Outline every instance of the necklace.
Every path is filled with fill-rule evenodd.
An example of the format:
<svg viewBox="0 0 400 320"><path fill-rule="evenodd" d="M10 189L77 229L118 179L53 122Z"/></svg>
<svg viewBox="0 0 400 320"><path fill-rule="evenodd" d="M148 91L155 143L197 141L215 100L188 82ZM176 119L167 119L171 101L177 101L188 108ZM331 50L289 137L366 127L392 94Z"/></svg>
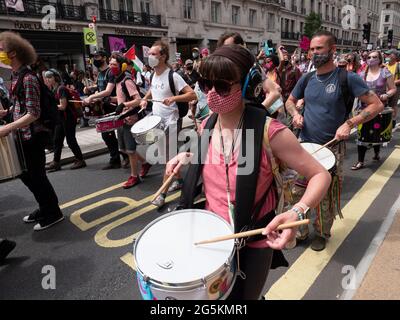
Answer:
<svg viewBox="0 0 400 320"><path fill-rule="evenodd" d="M337 70L337 67L328 78L324 80L320 80L318 77L318 75L316 72L315 74L317 81L321 83L324 83L328 81L332 78L332 76L336 74Z"/></svg>
<svg viewBox="0 0 400 320"><path fill-rule="evenodd" d="M228 213L233 230L235 230L234 222L235 208L233 204L231 202L231 197L230 195L231 191L229 177L229 164L231 161L233 156L234 150L238 136L239 136L240 129L242 128L244 117L244 110L238 123L236 132L234 137L233 138L232 145L228 155L226 155L222 133L221 123L219 118L218 122L219 124L219 128L220 140L224 159L226 178L226 189L228 205Z"/></svg>

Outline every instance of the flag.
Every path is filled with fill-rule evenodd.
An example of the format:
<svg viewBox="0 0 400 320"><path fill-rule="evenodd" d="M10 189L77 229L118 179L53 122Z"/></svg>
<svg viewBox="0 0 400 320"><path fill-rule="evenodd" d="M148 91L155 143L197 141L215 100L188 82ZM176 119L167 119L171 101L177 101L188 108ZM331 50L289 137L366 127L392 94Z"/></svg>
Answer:
<svg viewBox="0 0 400 320"><path fill-rule="evenodd" d="M126 58L134 62L134 67L136 71L142 72L143 70L143 64L141 60L136 56L135 47L135 45L131 45L133 46L124 54L125 58Z"/></svg>
<svg viewBox="0 0 400 320"><path fill-rule="evenodd" d="M150 48L146 46L142 46L143 53L143 57L146 58L150 57L149 56L149 52Z"/></svg>
<svg viewBox="0 0 400 320"><path fill-rule="evenodd" d="M108 38L110 47L110 51L122 51L120 50L126 48L126 45L124 39L122 38L115 37L109 36Z"/></svg>
<svg viewBox="0 0 400 320"><path fill-rule="evenodd" d="M90 28L83 28L84 37L84 41L85 45L97 45L97 37L95 32L96 31Z"/></svg>
<svg viewBox="0 0 400 320"><path fill-rule="evenodd" d="M24 9L23 1L21 0L5 0L6 7L16 9L14 10L22 12L26 11Z"/></svg>

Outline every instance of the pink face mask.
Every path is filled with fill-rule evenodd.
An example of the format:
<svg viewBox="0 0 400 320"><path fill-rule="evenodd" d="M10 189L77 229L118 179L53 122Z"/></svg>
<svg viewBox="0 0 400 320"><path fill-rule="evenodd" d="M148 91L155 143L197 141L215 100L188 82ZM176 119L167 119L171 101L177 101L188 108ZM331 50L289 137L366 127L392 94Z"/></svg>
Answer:
<svg viewBox="0 0 400 320"><path fill-rule="evenodd" d="M241 90L238 90L233 93L232 93L227 96L220 96L214 89L213 91L209 91L207 95L207 101L210 109L214 112L219 114L223 114L231 112L236 108L238 107L241 102L242 98L242 94Z"/></svg>

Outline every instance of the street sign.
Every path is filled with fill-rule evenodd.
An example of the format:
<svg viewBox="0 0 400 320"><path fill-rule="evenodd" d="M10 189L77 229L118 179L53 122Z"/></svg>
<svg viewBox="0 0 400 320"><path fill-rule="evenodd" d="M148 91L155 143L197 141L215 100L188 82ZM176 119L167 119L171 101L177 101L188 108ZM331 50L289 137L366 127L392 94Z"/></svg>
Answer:
<svg viewBox="0 0 400 320"><path fill-rule="evenodd" d="M83 28L84 37L84 41L85 45L97 45L97 40L96 33L93 29L89 28Z"/></svg>

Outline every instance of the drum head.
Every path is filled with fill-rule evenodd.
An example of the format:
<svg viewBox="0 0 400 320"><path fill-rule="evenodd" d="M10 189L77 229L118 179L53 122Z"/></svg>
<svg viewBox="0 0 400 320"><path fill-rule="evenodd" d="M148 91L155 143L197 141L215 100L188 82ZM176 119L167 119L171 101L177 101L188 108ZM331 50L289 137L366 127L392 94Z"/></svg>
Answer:
<svg viewBox="0 0 400 320"><path fill-rule="evenodd" d="M141 134L156 127L161 121L161 116L152 115L151 116L147 116L143 119L134 124L131 129L131 133L134 134Z"/></svg>
<svg viewBox="0 0 400 320"><path fill-rule="evenodd" d="M333 152L327 148L325 146L324 148L320 150L316 153L311 155L327 170L331 169L335 166L336 162L336 158ZM301 143L302 147L306 150L311 154L312 153L321 147L321 145L313 143Z"/></svg>
<svg viewBox="0 0 400 320"><path fill-rule="evenodd" d="M216 271L228 261L234 249L234 240L221 241L217 243L194 246L195 242L220 236L232 234L232 230L229 224L221 218L210 211L191 209L172 212L154 221L145 228L136 242L134 253L138 269L147 277L157 282L173 284L188 284L202 279Z"/></svg>

